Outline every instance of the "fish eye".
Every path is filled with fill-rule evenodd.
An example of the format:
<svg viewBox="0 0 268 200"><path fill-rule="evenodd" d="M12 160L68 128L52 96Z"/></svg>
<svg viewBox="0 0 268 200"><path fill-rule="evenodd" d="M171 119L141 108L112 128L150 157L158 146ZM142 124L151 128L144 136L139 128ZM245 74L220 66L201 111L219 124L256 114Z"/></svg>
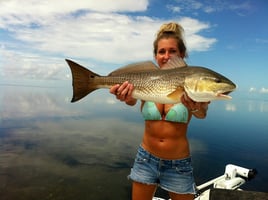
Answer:
<svg viewBox="0 0 268 200"><path fill-rule="evenodd" d="M201 80L205 80L214 82L219 83L221 83L221 79L212 77L204 77L202 78L201 79Z"/></svg>
<svg viewBox="0 0 268 200"><path fill-rule="evenodd" d="M202 80L216 83L222 83L222 80L220 78L212 77L204 77L200 79Z"/></svg>
<svg viewBox="0 0 268 200"><path fill-rule="evenodd" d="M221 80L219 78L215 78L214 81L217 83L221 83Z"/></svg>

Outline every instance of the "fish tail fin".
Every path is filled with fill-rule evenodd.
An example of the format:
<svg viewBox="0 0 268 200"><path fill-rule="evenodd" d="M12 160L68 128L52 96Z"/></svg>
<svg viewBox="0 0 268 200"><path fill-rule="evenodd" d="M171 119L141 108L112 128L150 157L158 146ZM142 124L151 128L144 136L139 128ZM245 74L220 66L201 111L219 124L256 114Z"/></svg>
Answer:
<svg viewBox="0 0 268 200"><path fill-rule="evenodd" d="M75 102L81 99L90 93L97 89L98 89L92 80L94 77L99 76L99 75L74 62L70 60L66 59L66 61L68 64L71 70L72 74L73 95L71 102Z"/></svg>

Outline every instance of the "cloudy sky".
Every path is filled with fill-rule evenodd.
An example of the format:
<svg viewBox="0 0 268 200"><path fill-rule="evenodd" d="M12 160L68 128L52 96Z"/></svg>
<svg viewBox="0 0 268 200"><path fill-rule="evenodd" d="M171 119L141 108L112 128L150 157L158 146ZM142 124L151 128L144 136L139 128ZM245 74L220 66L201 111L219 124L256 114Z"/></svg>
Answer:
<svg viewBox="0 0 268 200"><path fill-rule="evenodd" d="M72 59L89 68L104 75L116 68L129 63L153 59L152 44L156 32L162 23L173 21L180 23L185 28L185 38L189 53L188 64L205 66L224 74L236 83L241 90L259 93L268 93L268 87L267 75L268 71L268 27L265 21L268 16L268 2L264 0L205 0L201 1L195 0L105 0L75 0L45 0L0 0L0 84L9 84L15 81L21 84L31 81L42 80L71 80L69 69L64 60L66 58Z"/></svg>

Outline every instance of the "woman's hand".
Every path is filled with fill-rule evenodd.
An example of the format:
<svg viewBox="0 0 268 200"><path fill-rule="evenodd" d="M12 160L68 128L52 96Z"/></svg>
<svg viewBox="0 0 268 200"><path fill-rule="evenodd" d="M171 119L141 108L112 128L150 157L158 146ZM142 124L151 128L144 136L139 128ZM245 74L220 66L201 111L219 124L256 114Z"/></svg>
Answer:
<svg viewBox="0 0 268 200"><path fill-rule="evenodd" d="M205 118L206 116L206 115L208 108L208 104L211 102L196 102L191 99L185 92L184 94L181 98L181 101L195 117L200 118Z"/></svg>
<svg viewBox="0 0 268 200"><path fill-rule="evenodd" d="M137 101L137 99L135 99L132 97L132 93L134 89L134 86L127 81L122 84L117 84L111 87L110 89L110 93L115 95L118 100L123 101L127 104L130 105L135 105Z"/></svg>

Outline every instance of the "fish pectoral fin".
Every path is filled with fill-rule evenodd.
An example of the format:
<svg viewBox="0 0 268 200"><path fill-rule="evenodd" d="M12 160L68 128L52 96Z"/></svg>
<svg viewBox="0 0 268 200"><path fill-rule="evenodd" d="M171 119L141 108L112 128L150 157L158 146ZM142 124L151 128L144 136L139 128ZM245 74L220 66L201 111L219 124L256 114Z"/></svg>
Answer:
<svg viewBox="0 0 268 200"><path fill-rule="evenodd" d="M176 90L167 95L167 97L175 101L180 102L181 100L180 101L182 94L183 96L184 90L184 88L182 87L178 87Z"/></svg>

